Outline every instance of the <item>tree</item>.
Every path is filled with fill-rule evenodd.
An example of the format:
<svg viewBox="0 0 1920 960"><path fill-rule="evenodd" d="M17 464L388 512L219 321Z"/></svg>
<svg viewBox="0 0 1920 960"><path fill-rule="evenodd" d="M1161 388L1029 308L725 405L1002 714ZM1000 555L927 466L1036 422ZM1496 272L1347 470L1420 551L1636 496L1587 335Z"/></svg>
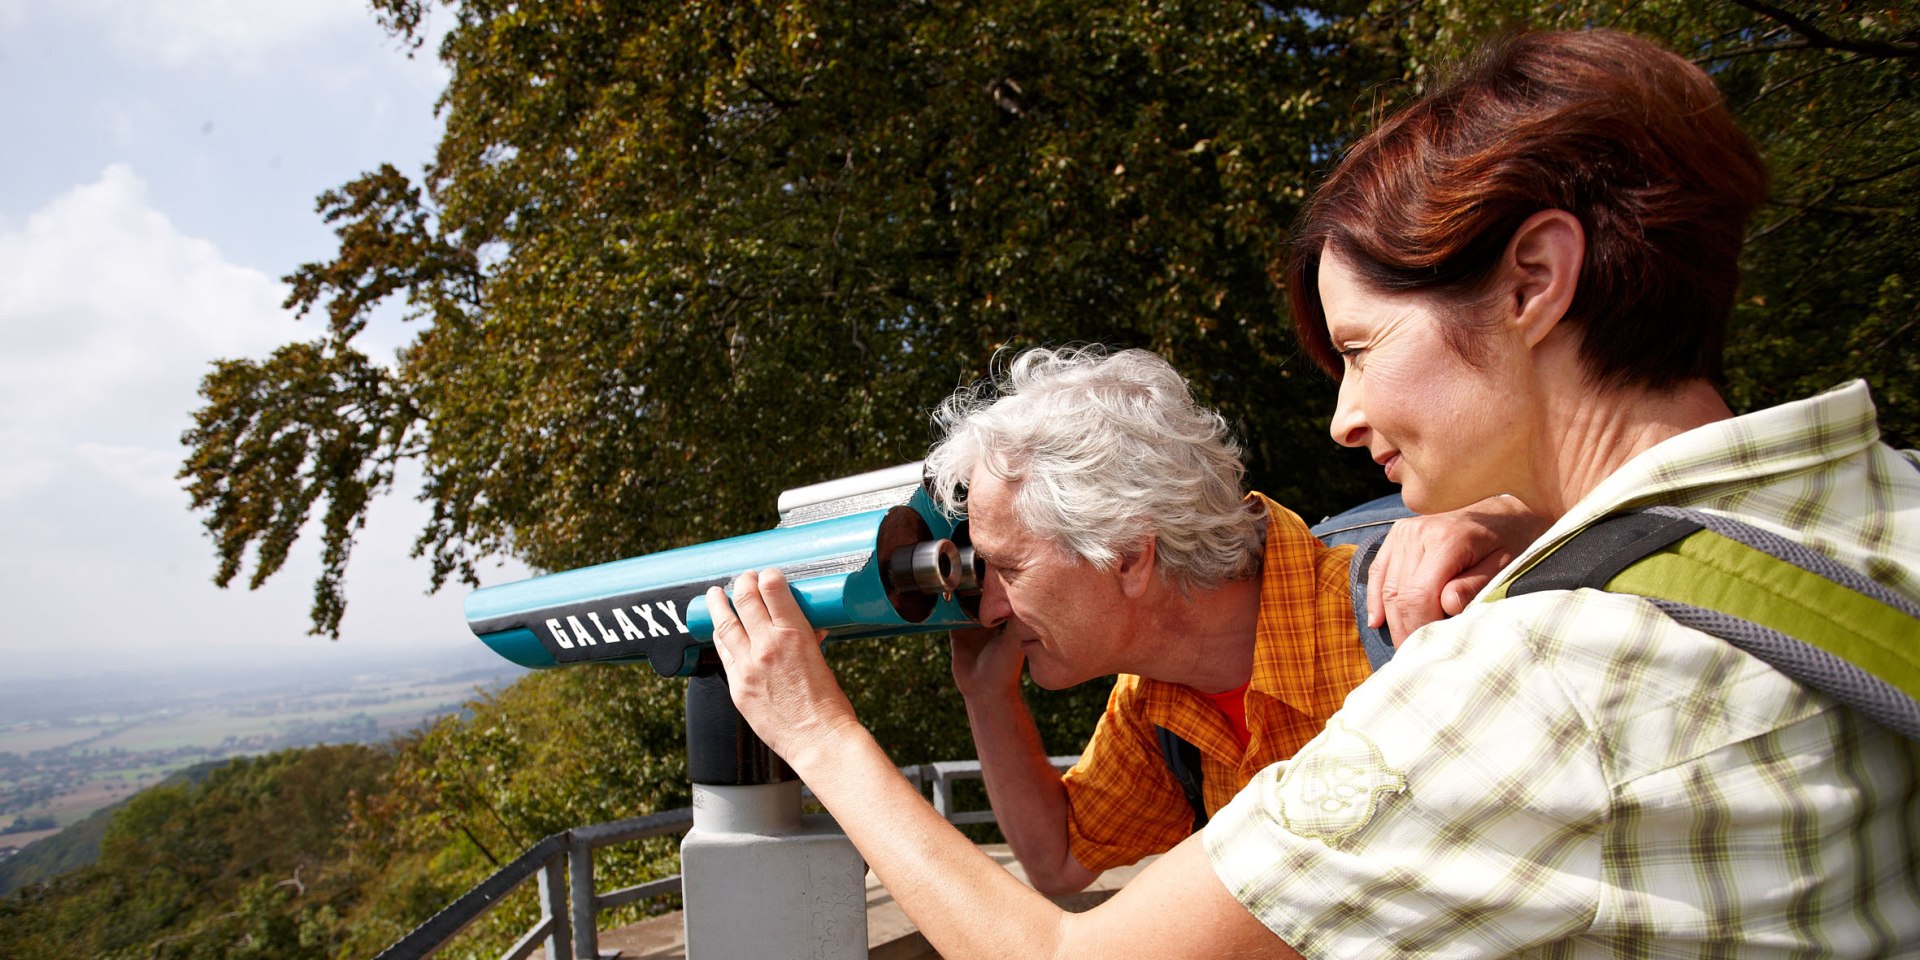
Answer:
<svg viewBox="0 0 1920 960"><path fill-rule="evenodd" d="M430 11L422 0L381 0L374 7L400 35L417 39L428 14L455 18L439 52L453 74L442 103L447 131L420 183L385 167L320 198L342 241L337 258L296 270L290 306L326 315L327 335L264 359L224 361L207 377L183 472L219 552L223 585L255 554L253 584L273 575L311 513L321 511L324 572L316 585L315 632L338 632L343 565L370 497L390 487L398 461L420 462L433 515L418 544L434 561L436 588L490 554L515 554L540 569L569 568L768 526L778 489L917 458L930 440L924 412L1008 345L1094 341L1151 347L1172 358L1247 437L1254 482L1307 512L1326 511L1374 491L1370 466L1337 456L1323 436L1328 386L1298 360L1268 268L1315 173L1358 118L1352 106L1395 65L1350 42L1344 8L1206 4L1093 8L1050 1L522 4L477 0ZM391 367L369 360L354 344L376 303L403 296L420 331Z"/></svg>

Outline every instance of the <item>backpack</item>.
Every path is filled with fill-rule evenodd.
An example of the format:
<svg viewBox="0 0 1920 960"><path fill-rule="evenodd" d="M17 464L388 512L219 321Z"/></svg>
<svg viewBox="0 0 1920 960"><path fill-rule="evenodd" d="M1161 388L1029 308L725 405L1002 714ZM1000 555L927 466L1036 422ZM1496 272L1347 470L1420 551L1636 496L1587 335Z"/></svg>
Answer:
<svg viewBox="0 0 1920 960"><path fill-rule="evenodd" d="M1920 606L1852 569L1791 540L1729 518L1689 509L1658 506L1611 515L1580 531L1488 595L1494 600L1548 590L1598 589L1645 597L1670 618L1733 644L1804 685L1828 695L1910 739L1920 740ZM1386 534L1383 528L1357 547L1349 575L1364 646L1376 669L1391 656L1391 643L1368 642L1365 621L1366 574Z"/></svg>
<svg viewBox="0 0 1920 960"><path fill-rule="evenodd" d="M1416 516L1405 504L1400 494L1396 493L1367 502L1336 515L1325 518L1311 527L1309 532L1329 547L1351 543L1357 548L1350 564L1349 584L1356 625L1361 646L1373 669L1377 670L1392 657L1395 649L1386 627L1369 627L1366 604L1367 574L1391 526L1400 519Z"/></svg>
<svg viewBox="0 0 1920 960"><path fill-rule="evenodd" d="M1827 695L1908 738L1920 741L1920 605L1818 552L1773 533L1725 517L1685 508L1657 506L1611 515L1576 534L1489 595L1492 600L1549 590L1598 589L1644 597L1674 621L1717 637L1762 660L1803 685Z"/></svg>
<svg viewBox="0 0 1920 960"><path fill-rule="evenodd" d="M1798 543L1732 519L1691 509L1657 506L1610 515L1574 535L1491 593L1492 600L1551 590L1597 589L1642 596L1678 623L1718 637L1909 739L1920 740L1920 606L1852 569ZM1329 542L1356 542L1349 581L1362 645L1376 670L1393 655L1391 637L1366 623L1366 575L1393 520L1407 515L1403 506L1382 499L1316 525L1314 532ZM1179 737L1157 727L1162 755L1196 812L1196 826L1205 824L1196 751Z"/></svg>

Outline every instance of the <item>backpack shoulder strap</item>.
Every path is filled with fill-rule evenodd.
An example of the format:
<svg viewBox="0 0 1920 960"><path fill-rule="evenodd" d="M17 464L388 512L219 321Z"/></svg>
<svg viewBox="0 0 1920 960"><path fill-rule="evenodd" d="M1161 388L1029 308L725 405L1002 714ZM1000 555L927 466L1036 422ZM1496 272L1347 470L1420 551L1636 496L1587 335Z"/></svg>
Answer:
<svg viewBox="0 0 1920 960"><path fill-rule="evenodd" d="M1375 628L1368 625L1366 602L1368 571L1389 529L1399 520L1415 516L1397 493L1373 500L1324 519L1310 528L1311 533L1329 547L1350 543L1357 549L1350 561L1349 582L1357 633L1363 650L1373 669L1378 670L1396 652L1392 639L1386 627Z"/></svg>
<svg viewBox="0 0 1920 960"><path fill-rule="evenodd" d="M1164 727L1156 725L1154 729L1163 760L1185 796L1194 814L1192 830L1198 833L1208 821L1202 790L1201 756L1198 747Z"/></svg>
<svg viewBox="0 0 1920 960"><path fill-rule="evenodd" d="M1863 575L1793 541L1725 517L1674 507L1654 507L1607 517L1568 540L1508 584L1505 596L1550 590L1590 588L1643 596L1675 621L1730 642L1800 682L1849 705L1909 738L1920 739L1920 606Z"/></svg>

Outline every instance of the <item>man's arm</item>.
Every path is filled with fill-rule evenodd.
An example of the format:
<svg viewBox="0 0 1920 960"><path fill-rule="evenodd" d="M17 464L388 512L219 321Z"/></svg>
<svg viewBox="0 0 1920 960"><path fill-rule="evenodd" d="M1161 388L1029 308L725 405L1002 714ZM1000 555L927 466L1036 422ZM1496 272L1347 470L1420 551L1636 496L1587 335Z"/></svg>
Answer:
<svg viewBox="0 0 1920 960"><path fill-rule="evenodd" d="M1052 768L1018 684L1023 662L1017 638L1006 637L1004 629L956 630L952 635L954 680L966 703L969 721L989 799L1002 833L1036 890L1051 897L1081 891L1099 875L1077 862L1069 846L1067 793L1056 770Z"/></svg>
<svg viewBox="0 0 1920 960"><path fill-rule="evenodd" d="M1191 838L1145 870L1114 898L1089 913L1068 914L1012 877L943 820L901 776L856 718L817 648L823 635L810 628L781 575L747 572L736 583L732 603L716 588L707 595L716 622L714 637L736 706L771 749L788 761L838 821L885 886L942 957L958 960L1019 956L1113 960L1128 958L1294 957L1298 956L1238 903L1213 872L1198 837Z"/></svg>

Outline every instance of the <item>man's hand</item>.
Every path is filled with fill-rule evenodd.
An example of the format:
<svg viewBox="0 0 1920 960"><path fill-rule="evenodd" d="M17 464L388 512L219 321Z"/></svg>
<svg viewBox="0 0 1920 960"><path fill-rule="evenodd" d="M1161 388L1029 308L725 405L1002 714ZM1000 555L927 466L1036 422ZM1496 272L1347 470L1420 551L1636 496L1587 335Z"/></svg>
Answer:
<svg viewBox="0 0 1920 960"><path fill-rule="evenodd" d="M1449 513L1400 520L1394 524L1368 573L1367 606L1370 626L1387 625L1396 646L1423 625L1459 613L1489 581L1552 524L1550 520L1534 513L1517 499L1503 494Z"/></svg>
<svg viewBox="0 0 1920 960"><path fill-rule="evenodd" d="M1099 876L1074 859L1069 849L1066 790L1050 762L1018 685L1024 664L1023 640L1030 635L1025 627L1010 619L997 627L951 631L952 667L955 682L964 699L985 786L1000 829L1035 889L1052 896L1078 892Z"/></svg>
<svg viewBox="0 0 1920 960"><path fill-rule="evenodd" d="M1012 635L1020 629L1011 620L999 626L951 631L952 671L956 686L964 698L970 698L982 694L1010 694L1017 691L1024 660L1021 638Z"/></svg>
<svg viewBox="0 0 1920 960"><path fill-rule="evenodd" d="M801 751L828 743L842 728L859 728L852 708L819 650L827 634L808 623L780 570L746 571L735 580L732 601L716 586L706 594L714 625L714 643L727 674L730 693L739 711L767 746L797 769L802 769Z"/></svg>

